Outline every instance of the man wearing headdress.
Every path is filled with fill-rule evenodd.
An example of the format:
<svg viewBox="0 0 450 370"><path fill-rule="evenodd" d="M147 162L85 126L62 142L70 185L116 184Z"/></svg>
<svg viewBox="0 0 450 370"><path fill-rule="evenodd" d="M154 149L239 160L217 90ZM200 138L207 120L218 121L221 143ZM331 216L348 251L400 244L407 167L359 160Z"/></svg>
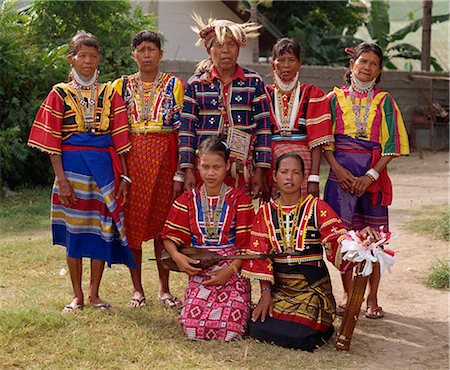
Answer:
<svg viewBox="0 0 450 370"><path fill-rule="evenodd" d="M229 185L243 187L256 198L267 195L268 188L264 171L270 168L270 157L271 137L269 108L263 80L257 73L242 67L237 63L240 47L246 46L246 40L260 35L257 31L261 26L254 23L237 24L228 20L209 19L206 25L198 15L193 16L198 26L191 29L199 35L197 45L204 44L208 53L208 58L199 64L195 73L188 81L179 131L180 149L180 167L185 173L185 190L193 188L199 180L195 170L195 151L203 140L212 135L223 135L231 150L231 177L226 181Z"/></svg>

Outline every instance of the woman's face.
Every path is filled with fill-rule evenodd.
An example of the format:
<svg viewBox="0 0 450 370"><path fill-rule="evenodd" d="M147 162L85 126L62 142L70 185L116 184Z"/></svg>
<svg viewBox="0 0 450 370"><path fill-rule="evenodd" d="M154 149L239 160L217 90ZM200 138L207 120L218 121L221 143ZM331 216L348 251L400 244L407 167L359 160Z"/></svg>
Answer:
<svg viewBox="0 0 450 370"><path fill-rule="evenodd" d="M83 77L88 78L92 77L98 67L100 60L100 56L96 48L84 45L81 45L75 55L69 55L68 59L70 63L77 73Z"/></svg>
<svg viewBox="0 0 450 370"><path fill-rule="evenodd" d="M304 178L302 171L301 162L296 158L292 157L288 157L281 160L279 164L278 171L277 169L273 176L274 180L278 187L281 195L291 195L296 193L300 194L300 189L303 182Z"/></svg>
<svg viewBox="0 0 450 370"><path fill-rule="evenodd" d="M377 78L381 71L381 65L379 57L372 51L362 53L355 61L350 60L350 67L352 75L356 77L363 82L368 82L372 81Z"/></svg>
<svg viewBox="0 0 450 370"><path fill-rule="evenodd" d="M148 41L144 41L138 45L132 53L132 57L136 63L140 72L153 72L158 70L159 62L163 55L163 51L159 49L155 43Z"/></svg>
<svg viewBox="0 0 450 370"><path fill-rule="evenodd" d="M211 59L215 67L217 68L219 72L232 70L235 68L239 54L239 47L235 40L230 36L226 36L222 45L216 38L212 43L212 45L208 52Z"/></svg>
<svg viewBox="0 0 450 370"><path fill-rule="evenodd" d="M230 164L224 160L223 156L219 154L206 152L200 155L199 160L199 165L198 167L201 178L203 181L208 192L212 192L216 193L219 191L222 184L230 167Z"/></svg>
<svg viewBox="0 0 450 370"><path fill-rule="evenodd" d="M283 82L291 82L294 78L296 74L299 70L301 66L301 61L290 51L288 51L280 55L273 61L272 65L273 69L277 74Z"/></svg>

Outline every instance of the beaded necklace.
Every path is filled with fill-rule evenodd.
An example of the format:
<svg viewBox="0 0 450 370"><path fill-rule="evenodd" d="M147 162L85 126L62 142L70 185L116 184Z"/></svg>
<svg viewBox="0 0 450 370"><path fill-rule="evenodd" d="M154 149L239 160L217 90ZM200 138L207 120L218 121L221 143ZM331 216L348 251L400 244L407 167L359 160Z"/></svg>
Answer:
<svg viewBox="0 0 450 370"><path fill-rule="evenodd" d="M356 128L356 138L367 138L366 130L370 108L374 96L374 92L375 80L369 82L364 84L354 76L352 74L351 78L350 93L350 97ZM355 91L359 93L367 93L367 100L364 109L363 117L361 121L361 116L362 98L359 99L359 103L356 102Z"/></svg>
<svg viewBox="0 0 450 370"><path fill-rule="evenodd" d="M297 72L293 79L293 80L288 83L284 83L275 71L274 74L274 82L277 88L283 92L284 93L288 93L290 92L296 87L299 80L299 72Z"/></svg>
<svg viewBox="0 0 450 370"><path fill-rule="evenodd" d="M295 247L295 240L296 242L298 232L297 227L298 227L301 210L302 199L300 197L295 207L292 211L288 212L283 211L282 207L281 196L278 201L277 214L280 229L281 241L283 248L284 252L294 251ZM292 222L291 219L292 215L294 216Z"/></svg>
<svg viewBox="0 0 450 370"><path fill-rule="evenodd" d="M77 99L81 107L82 111L84 126L85 129L94 133L95 129L96 114L98 101L98 90L97 73L95 73L93 77L89 82L91 83L89 85L82 81L78 73L73 68L72 73L74 78L73 82L76 92ZM87 98L83 97L82 89L89 90L89 97Z"/></svg>
<svg viewBox="0 0 450 370"><path fill-rule="evenodd" d="M141 109L140 115L142 121L146 124L149 122L153 112L153 108L154 104L152 104L156 93L156 91L161 79L162 73L158 71L157 75L153 83L153 85L149 95L145 96L144 92L143 83L140 75L138 72L135 76L140 97Z"/></svg>
<svg viewBox="0 0 450 370"><path fill-rule="evenodd" d="M206 235L208 238L219 239L219 224L225 199L227 188L226 184L222 183L219 193L219 198L216 207L210 207L207 194L205 185L202 185L200 188L203 217L205 223Z"/></svg>
<svg viewBox="0 0 450 370"><path fill-rule="evenodd" d="M297 84L295 88L295 92L293 95L292 91L288 93L284 92L276 86L274 90L274 94L276 99L275 106L275 117L276 123L281 132L282 135L286 135L287 132L292 132L294 128L298 110L299 106L300 89L301 85L297 79ZM287 109L286 106L286 101L287 103Z"/></svg>

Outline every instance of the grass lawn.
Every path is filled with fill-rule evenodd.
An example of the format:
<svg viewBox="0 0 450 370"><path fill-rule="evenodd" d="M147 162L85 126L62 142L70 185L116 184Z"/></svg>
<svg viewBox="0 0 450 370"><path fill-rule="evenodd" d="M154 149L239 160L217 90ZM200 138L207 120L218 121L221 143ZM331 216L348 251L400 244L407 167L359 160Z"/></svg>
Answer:
<svg viewBox="0 0 450 370"><path fill-rule="evenodd" d="M101 296L114 304L114 309L109 312L102 312L89 307L75 314L61 314L62 307L71 301L71 286L65 262L65 250L58 246L52 246L49 223L49 199L50 189L25 189L19 196L0 201L0 265L2 270L0 284L0 368L80 368L85 369L108 368L221 368L259 369L316 368L346 368L355 364L349 354L336 352L332 342L312 354L290 350L256 342L250 339L239 340L232 343L189 341L184 337L178 324L178 313L165 308L156 301L157 275L155 263L146 260L152 255L150 243L144 246L144 282L149 305L141 309L133 309L127 306L131 293L129 273L125 267L116 265L105 271L101 289ZM185 275L173 273L171 277L173 293L181 298L186 281ZM88 260L85 260L84 287L88 280Z"/></svg>

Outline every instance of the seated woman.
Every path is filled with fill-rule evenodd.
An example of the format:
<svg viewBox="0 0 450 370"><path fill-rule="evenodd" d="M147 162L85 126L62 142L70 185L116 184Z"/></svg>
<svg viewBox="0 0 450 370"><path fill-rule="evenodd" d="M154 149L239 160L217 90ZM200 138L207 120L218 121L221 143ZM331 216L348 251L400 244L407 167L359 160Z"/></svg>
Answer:
<svg viewBox="0 0 450 370"><path fill-rule="evenodd" d="M228 145L218 137L212 136L203 141L199 150L199 173L204 184L183 194L174 202L163 230L162 237L166 249L181 271L189 275L189 282L185 294L180 320L183 331L191 339L217 339L229 341L244 334L250 315L250 287L248 281L238 275L241 265L240 261L222 261L204 271L194 266L199 262L179 252L177 247L184 245L215 252L227 256L235 255L238 250L247 246L250 239L250 232L254 217L253 207L251 201L244 191L227 186L223 181L230 167Z"/></svg>
<svg viewBox="0 0 450 370"><path fill-rule="evenodd" d="M264 205L257 214L251 233L251 240L248 252L257 254L274 253L279 255L271 261L267 259L243 261L242 272L243 276L260 280L261 298L253 311L249 329L249 335L259 340L271 342L284 347L312 351L331 337L334 331L333 324L336 306L332 291L331 283L327 268L323 259L323 252L325 248L327 259L343 272L351 267L351 263L343 260L340 250L340 243L346 236L347 230L335 213L324 201L309 195L304 199L301 198L301 187L304 176L304 166L301 157L294 153L287 153L280 156L276 162L273 177L280 191L280 197ZM380 239L379 233L369 228L364 228L360 233L364 239L368 235L375 239Z"/></svg>

